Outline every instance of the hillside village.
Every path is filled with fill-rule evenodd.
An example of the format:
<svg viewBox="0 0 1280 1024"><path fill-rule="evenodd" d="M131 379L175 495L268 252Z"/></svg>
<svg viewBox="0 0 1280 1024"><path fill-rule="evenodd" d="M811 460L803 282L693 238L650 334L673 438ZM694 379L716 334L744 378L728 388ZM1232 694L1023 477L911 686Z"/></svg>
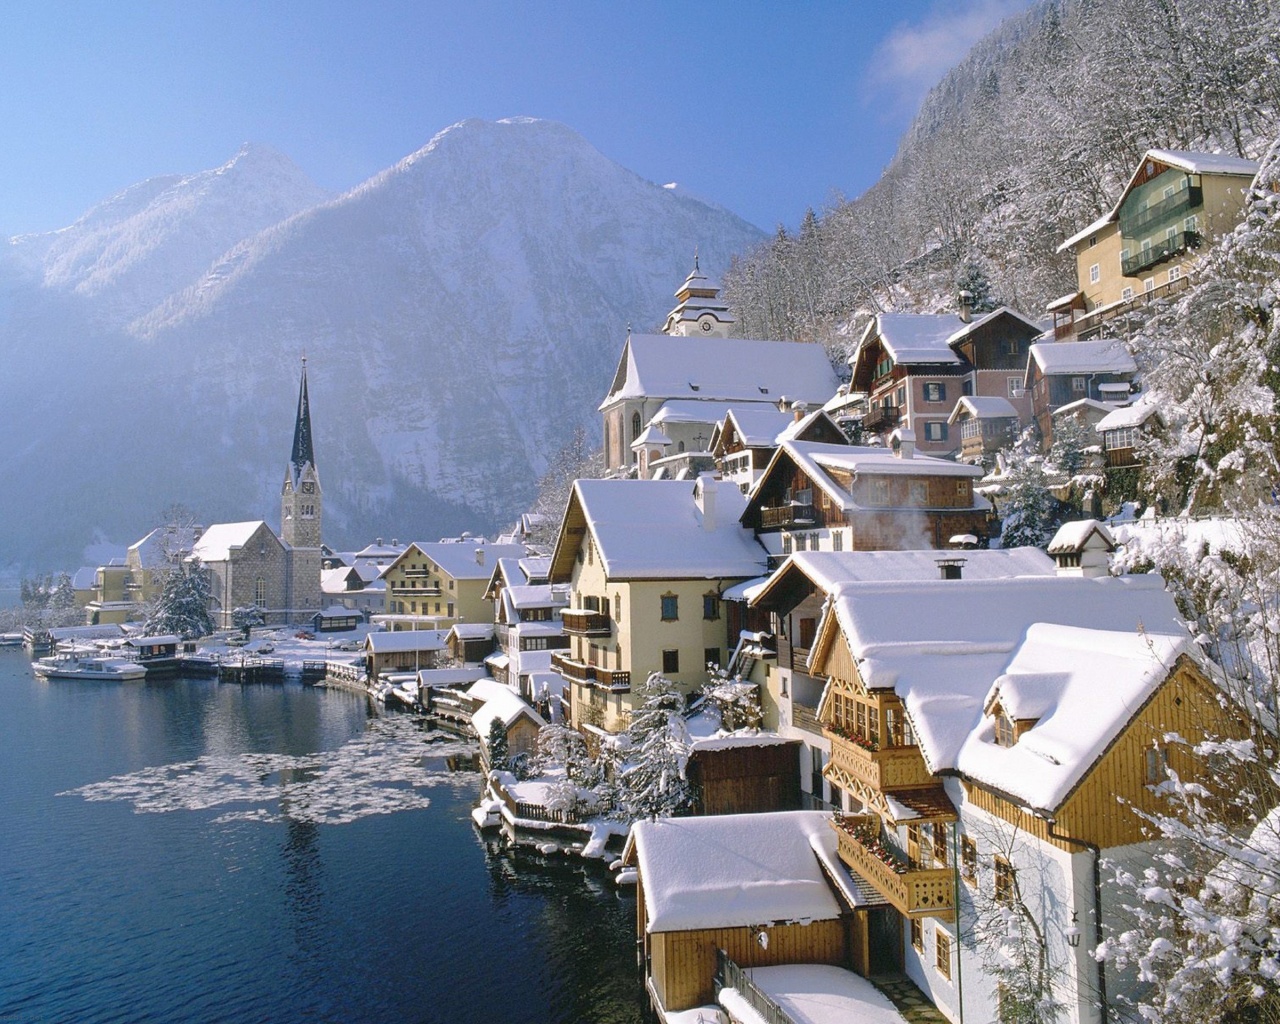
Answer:
<svg viewBox="0 0 1280 1024"><path fill-rule="evenodd" d="M599 477L574 479L551 524L530 513L502 537L375 541L359 551L334 551L323 542L324 499L304 360L277 533L264 521L162 524L129 548L126 559L69 576L83 625L52 631L51 642L115 633L164 658L269 655L264 635L319 664L329 684L356 687L474 733L488 782L475 822L539 849L603 858L620 884L634 884L647 996L663 1021L979 1020L1092 1022L1124 1019L1179 972L1140 941L1150 926L1190 952L1208 941L1177 913L1144 917L1138 890L1156 887L1168 843L1190 864L1185 828L1200 827L1215 864L1234 854L1275 883L1274 775L1257 752L1270 745L1272 721L1241 688L1265 653L1196 608L1195 564L1238 565L1250 553L1241 505L1148 505L1139 486L1179 427L1146 371L1142 331L1221 268L1210 254L1260 211L1274 221L1278 163L1159 148L1146 152L1112 207L1061 245L1075 256L1079 287L1039 310L989 307L963 289L952 312L875 314L840 367L819 343L735 338L735 315L696 256L660 334L627 333L600 409L604 449ZM1217 974L1221 997L1237 998L1275 948L1235 940L1236 967ZM204 617L176 610L175 579L200 593ZM1205 806L1244 792L1258 802L1201 821ZM1148 570L1173 548L1183 553L1169 579ZM1275 927L1274 906L1266 905L1242 930ZM1181 884L1194 901L1203 874Z"/></svg>

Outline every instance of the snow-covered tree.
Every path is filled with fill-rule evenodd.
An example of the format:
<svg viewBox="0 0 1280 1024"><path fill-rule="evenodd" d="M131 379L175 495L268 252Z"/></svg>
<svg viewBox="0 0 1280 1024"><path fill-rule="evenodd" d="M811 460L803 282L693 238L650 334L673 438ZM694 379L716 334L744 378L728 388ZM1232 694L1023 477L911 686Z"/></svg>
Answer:
<svg viewBox="0 0 1280 1024"><path fill-rule="evenodd" d="M49 601L49 608L60 611L66 611L74 608L76 601L75 594L70 575L64 572L59 574Z"/></svg>
<svg viewBox="0 0 1280 1024"><path fill-rule="evenodd" d="M1025 546L1046 547L1061 522L1060 502L1050 493L1043 457L1035 453L1034 444L1029 437L1024 437L1018 444L1003 453L1003 471L999 478L1003 491L999 506L1003 521L1000 545L1006 548Z"/></svg>
<svg viewBox="0 0 1280 1024"><path fill-rule="evenodd" d="M616 779L622 808L632 820L670 816L686 812L694 804L695 792L685 773L690 744L684 718L685 700L670 681L654 672L641 689L642 702L632 714L627 733L629 743L625 762Z"/></svg>
<svg viewBox="0 0 1280 1024"><path fill-rule="evenodd" d="M147 632L154 634L176 634L190 640L213 633L214 623L209 611L211 583L209 570L197 558L189 561L175 561L163 570L160 592L149 611L146 622Z"/></svg>
<svg viewBox="0 0 1280 1024"><path fill-rule="evenodd" d="M501 720L496 717L491 720L486 739L486 744L490 769L494 771L506 771L509 767L509 746L506 728Z"/></svg>
<svg viewBox="0 0 1280 1024"><path fill-rule="evenodd" d="M232 613L232 623L234 627L242 632L245 639L249 638L252 628L256 626L261 626L265 624L265 616L262 609L255 605L235 607Z"/></svg>

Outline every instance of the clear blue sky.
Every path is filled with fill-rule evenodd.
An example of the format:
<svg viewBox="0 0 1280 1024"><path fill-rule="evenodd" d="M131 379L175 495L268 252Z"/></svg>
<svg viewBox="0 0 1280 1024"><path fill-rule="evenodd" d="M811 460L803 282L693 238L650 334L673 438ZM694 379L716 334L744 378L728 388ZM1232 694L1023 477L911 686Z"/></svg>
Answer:
<svg viewBox="0 0 1280 1024"><path fill-rule="evenodd" d="M797 224L806 206L824 207L837 191L853 197L876 181L923 94L983 33L1029 0L852 0L596 1L379 0L94 2L5 0L0 7L0 237L61 227L113 192L154 175L197 171L221 165L247 140L290 155L319 185L336 190L349 188L425 144L439 129L467 117L537 116L565 122L612 159L658 183L671 181L729 208L764 228Z"/></svg>

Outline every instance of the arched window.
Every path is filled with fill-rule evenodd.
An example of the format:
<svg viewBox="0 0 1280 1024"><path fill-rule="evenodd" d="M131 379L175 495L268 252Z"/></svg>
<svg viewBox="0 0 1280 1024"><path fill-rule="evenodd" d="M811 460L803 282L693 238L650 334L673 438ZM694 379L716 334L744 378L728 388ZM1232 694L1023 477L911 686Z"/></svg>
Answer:
<svg viewBox="0 0 1280 1024"><path fill-rule="evenodd" d="M631 439L634 441L641 434L642 422L639 412L635 412L632 417Z"/></svg>

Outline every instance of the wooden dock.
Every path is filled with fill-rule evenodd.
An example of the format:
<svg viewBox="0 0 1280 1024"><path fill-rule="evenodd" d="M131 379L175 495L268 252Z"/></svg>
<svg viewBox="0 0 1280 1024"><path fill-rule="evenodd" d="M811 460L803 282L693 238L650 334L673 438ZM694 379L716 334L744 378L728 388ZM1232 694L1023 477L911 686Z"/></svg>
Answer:
<svg viewBox="0 0 1280 1024"><path fill-rule="evenodd" d="M225 659L218 662L218 678L220 682L247 684L268 684L283 683L285 678L284 660L247 656L242 656L235 659Z"/></svg>

